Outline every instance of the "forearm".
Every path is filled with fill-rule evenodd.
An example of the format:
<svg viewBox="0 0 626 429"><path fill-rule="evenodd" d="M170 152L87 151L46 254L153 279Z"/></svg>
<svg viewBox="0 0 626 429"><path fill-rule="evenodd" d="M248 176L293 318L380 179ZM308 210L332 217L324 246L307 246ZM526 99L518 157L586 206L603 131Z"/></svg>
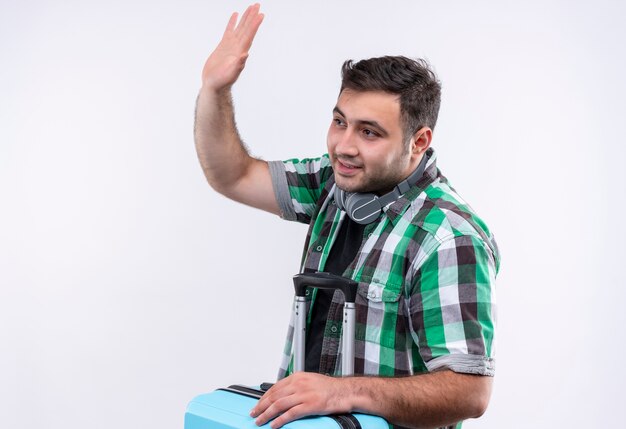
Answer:
<svg viewBox="0 0 626 429"><path fill-rule="evenodd" d="M325 415L329 414L359 412L383 417L392 424L416 428L432 428L449 425L468 418L478 417L484 413L490 397L492 378L485 376L459 374L448 370L434 373L407 377L331 377L315 373L297 372L277 382L261 399L251 411L251 416L256 418L256 424L260 426L272 420L271 427L276 429L291 421L310 415Z"/></svg>
<svg viewBox="0 0 626 429"><path fill-rule="evenodd" d="M382 416L390 422L406 427L427 428L444 426L469 418L475 418L483 415L489 400L492 381L491 377L455 373L451 371L441 371L436 373L400 378L366 377L351 377L343 380L349 393L349 408L353 411Z"/></svg>
<svg viewBox="0 0 626 429"><path fill-rule="evenodd" d="M194 136L197 154L204 173L210 185L219 192L226 193L243 177L255 160L251 158L241 140L235 123L231 92L229 88L217 91L203 86L197 98L194 131Z"/></svg>

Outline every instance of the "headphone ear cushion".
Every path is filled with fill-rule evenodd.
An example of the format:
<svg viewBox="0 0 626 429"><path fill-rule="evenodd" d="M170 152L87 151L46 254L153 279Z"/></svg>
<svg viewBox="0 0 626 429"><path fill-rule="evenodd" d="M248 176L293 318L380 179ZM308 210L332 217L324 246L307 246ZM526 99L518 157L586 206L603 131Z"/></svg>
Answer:
<svg viewBox="0 0 626 429"><path fill-rule="evenodd" d="M356 193L345 193L343 202L344 204L345 210L348 214L352 214L356 208L357 208L361 205L363 200L367 200L370 194Z"/></svg>
<svg viewBox="0 0 626 429"><path fill-rule="evenodd" d="M334 194L335 202L338 208L346 213L350 219L360 224L367 224L372 222L380 215L381 209L380 202L378 202L378 197L372 193L352 193L343 191L339 187L335 187Z"/></svg>
<svg viewBox="0 0 626 429"><path fill-rule="evenodd" d="M350 193L345 201L345 211L352 220L360 224L366 224L370 223L380 215L381 209L380 204L376 195L372 193Z"/></svg>

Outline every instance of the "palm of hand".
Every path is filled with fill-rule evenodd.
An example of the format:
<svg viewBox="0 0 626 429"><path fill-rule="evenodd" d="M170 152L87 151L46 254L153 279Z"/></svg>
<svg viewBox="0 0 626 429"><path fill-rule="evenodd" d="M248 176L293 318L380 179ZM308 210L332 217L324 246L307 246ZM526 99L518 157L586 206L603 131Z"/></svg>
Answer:
<svg viewBox="0 0 626 429"><path fill-rule="evenodd" d="M237 26L237 12L231 16L221 41L214 51L210 55L205 64L202 73L202 81L204 86L217 90L226 89L233 85L244 68L250 47L257 31L264 17L259 11L260 6L256 4L247 8Z"/></svg>

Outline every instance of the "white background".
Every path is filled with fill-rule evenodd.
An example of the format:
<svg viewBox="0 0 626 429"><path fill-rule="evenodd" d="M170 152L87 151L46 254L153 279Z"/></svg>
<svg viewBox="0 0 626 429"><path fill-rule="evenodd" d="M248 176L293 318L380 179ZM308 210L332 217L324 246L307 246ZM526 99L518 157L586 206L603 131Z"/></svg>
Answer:
<svg viewBox="0 0 626 429"><path fill-rule="evenodd" d="M291 306L291 276L297 272L306 227L230 202L206 186L195 154L192 135L194 105L203 62L220 38L231 11L244 9L246 2L176 1L1 1L0 14L0 428L181 428L186 404L194 395L233 383L254 383L275 378ZM254 154L270 160L319 155L325 151L325 136L338 90L342 61L395 53L430 59L443 83L443 102L433 145L438 151L440 168L495 232L504 257L498 281L499 317L497 375L490 408L481 420L466 423L466 427L496 428L599 427L619 424L623 415L624 353L624 188L623 146L626 6L621 1L540 1L492 2L400 1L290 2L264 1L266 16L234 95L240 131Z"/></svg>

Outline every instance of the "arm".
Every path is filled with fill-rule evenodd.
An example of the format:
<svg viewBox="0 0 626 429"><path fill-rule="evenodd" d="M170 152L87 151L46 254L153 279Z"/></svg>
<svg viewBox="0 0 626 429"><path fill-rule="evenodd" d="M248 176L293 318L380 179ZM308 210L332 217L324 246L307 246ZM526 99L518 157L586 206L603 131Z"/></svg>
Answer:
<svg viewBox="0 0 626 429"><path fill-rule="evenodd" d="M259 13L259 5L255 4L247 8L238 25L236 12L231 17L221 41L205 63L202 74L202 87L197 99L194 134L197 153L204 173L209 183L215 190L236 201L277 214L279 210L274 193L267 163L250 156L239 136L235 123L231 89L243 70L254 37L263 19L263 15Z"/></svg>
<svg viewBox="0 0 626 429"><path fill-rule="evenodd" d="M296 373L276 383L263 397L252 411L251 416L258 417L256 423L261 425L274 418L271 427L278 428L291 421L307 415L323 415L337 413L360 412L381 416L391 423L408 427L423 428L431 428L449 425L468 418L480 417L486 409L491 394L492 378L487 376L461 374L450 371L441 371L434 373L401 378L361 377L335 378L313 373Z"/></svg>

